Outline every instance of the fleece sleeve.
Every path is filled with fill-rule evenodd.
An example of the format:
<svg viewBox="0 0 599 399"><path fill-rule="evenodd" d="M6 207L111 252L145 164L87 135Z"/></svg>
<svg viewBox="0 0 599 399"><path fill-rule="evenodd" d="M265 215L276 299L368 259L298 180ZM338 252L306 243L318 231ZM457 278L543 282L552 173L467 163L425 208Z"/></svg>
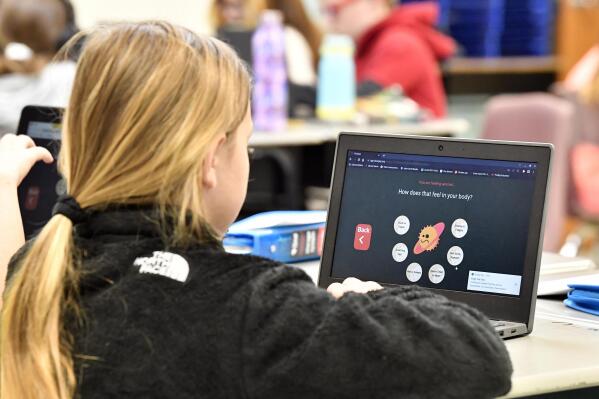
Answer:
<svg viewBox="0 0 599 399"><path fill-rule="evenodd" d="M487 398L504 394L510 389L511 363L504 345L483 315L474 309L416 287L385 290L367 295L348 293L337 301L324 290L317 288L302 271L284 267L276 267L253 279L245 321L242 346L244 382L247 396L251 398L445 398Z"/></svg>

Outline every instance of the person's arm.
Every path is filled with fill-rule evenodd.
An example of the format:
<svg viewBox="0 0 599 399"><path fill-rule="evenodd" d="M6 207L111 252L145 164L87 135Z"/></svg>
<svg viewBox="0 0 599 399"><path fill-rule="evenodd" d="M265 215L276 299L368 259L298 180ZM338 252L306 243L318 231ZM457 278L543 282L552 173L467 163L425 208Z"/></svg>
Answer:
<svg viewBox="0 0 599 399"><path fill-rule="evenodd" d="M41 160L50 164L53 160L52 156L46 148L36 147L32 139L25 135L16 136L12 134L7 134L0 139L0 298L4 288L8 263L13 254L23 245L25 241L17 194L17 187L35 163Z"/></svg>
<svg viewBox="0 0 599 399"><path fill-rule="evenodd" d="M18 201L16 187L5 181L0 181L0 220L1 224L0 233L0 292L3 292L8 262L12 256L25 242Z"/></svg>
<svg viewBox="0 0 599 399"><path fill-rule="evenodd" d="M244 381L248 398L274 397L297 398L309 397L328 398L393 398L402 397L461 398L469 397L484 398L499 396L510 390L511 363L504 345L483 315L469 306L451 301L418 287L407 287L374 291L367 294L347 293L337 300L325 291L317 288L302 271L274 267L253 281L253 291L248 304L243 335Z"/></svg>
<svg viewBox="0 0 599 399"><path fill-rule="evenodd" d="M316 74L313 63L312 54L309 46L306 40L299 31L292 27L287 26L285 29L285 52L288 76L289 81L295 84L303 86L314 86L316 83Z"/></svg>

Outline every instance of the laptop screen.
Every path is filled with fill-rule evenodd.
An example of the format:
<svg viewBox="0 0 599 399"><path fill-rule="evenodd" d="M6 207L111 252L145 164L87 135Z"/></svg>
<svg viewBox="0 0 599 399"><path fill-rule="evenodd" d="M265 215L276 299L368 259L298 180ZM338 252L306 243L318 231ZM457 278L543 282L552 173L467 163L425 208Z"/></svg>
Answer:
<svg viewBox="0 0 599 399"><path fill-rule="evenodd" d="M356 277L360 279L400 285L413 284L436 289L520 297L537 168L535 162L490 160L466 158L348 150L331 272L331 278Z"/></svg>

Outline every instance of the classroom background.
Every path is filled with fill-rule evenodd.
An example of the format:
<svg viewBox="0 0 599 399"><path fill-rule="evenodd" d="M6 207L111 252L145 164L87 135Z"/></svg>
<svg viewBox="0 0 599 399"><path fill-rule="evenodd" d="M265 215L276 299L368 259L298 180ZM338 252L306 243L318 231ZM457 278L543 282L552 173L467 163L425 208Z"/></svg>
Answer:
<svg viewBox="0 0 599 399"><path fill-rule="evenodd" d="M458 137L550 142L556 146L544 249L570 256L587 255L599 260L599 106L599 36L599 1L591 0L435 0L439 12L435 27L455 41L456 47L452 54L438 63L447 105L446 112L440 115L423 110L399 87L371 87L333 82L335 78L320 76L328 46L344 46L348 43L329 41L322 3L317 0L303 0L302 4L310 20L321 32L318 60L312 59L315 77L307 73L287 58L287 76L291 82L289 88L289 112L279 126L261 126L259 117L252 143L256 151L247 203L241 216L272 209L325 209L334 149L335 133L349 126L352 130L445 135ZM103 0L72 0L78 27L85 29L100 23L124 20L164 19L203 34L236 33L214 16L214 3L209 0ZM349 86L360 95L353 100L357 110L350 118L317 111L326 91L336 93ZM255 30L261 22L258 16L252 23L243 21L243 29ZM402 7L419 1L403 0ZM356 51L355 45L349 44L350 51ZM306 47L306 40L297 45Z"/></svg>

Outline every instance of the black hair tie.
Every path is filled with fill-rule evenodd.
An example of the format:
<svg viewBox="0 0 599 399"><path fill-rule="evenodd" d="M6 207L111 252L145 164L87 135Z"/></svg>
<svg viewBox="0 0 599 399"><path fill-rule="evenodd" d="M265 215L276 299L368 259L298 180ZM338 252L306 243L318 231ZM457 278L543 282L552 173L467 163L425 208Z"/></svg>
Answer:
<svg viewBox="0 0 599 399"><path fill-rule="evenodd" d="M61 195L57 200L52 212L52 216L59 214L64 216L71 220L74 225L82 223L87 220L88 215L81 207L74 197L67 195Z"/></svg>

